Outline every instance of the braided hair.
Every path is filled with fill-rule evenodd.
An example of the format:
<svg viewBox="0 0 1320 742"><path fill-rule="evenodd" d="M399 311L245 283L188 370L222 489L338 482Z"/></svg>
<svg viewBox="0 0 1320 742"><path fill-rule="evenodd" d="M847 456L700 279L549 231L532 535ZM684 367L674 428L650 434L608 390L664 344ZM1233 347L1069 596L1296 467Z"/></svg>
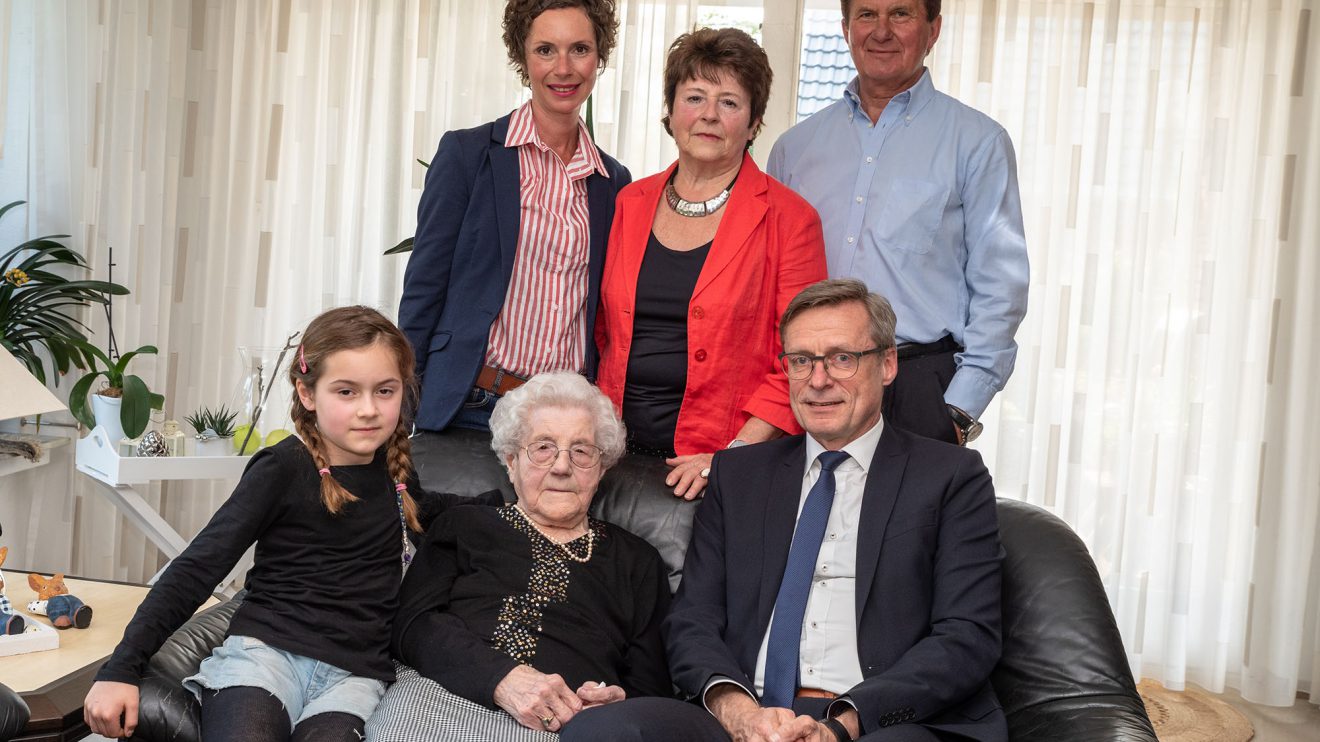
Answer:
<svg viewBox="0 0 1320 742"><path fill-rule="evenodd" d="M404 397L397 426L385 445L387 467L394 483L406 485L400 493L404 516L409 527L416 532L421 532L417 504L405 487L414 474L409 433L418 398L414 353L408 340L393 323L376 310L363 306L350 306L328 310L314 319L304 332L297 356L289 366L289 380L297 390L299 384L309 391L314 389L325 367L325 360L333 353L367 347L379 342L391 350L396 360ZM325 508L334 515L340 513L345 505L358 499L331 476L326 444L318 429L316 412L304 406L296 392L292 397L290 416L299 436L308 450L321 474L320 495Z"/></svg>

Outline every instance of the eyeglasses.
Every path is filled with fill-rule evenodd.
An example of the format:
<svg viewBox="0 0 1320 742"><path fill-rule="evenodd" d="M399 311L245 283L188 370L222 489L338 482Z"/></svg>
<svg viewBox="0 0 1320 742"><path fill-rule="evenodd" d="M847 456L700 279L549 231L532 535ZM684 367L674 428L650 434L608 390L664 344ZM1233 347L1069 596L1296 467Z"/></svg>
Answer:
<svg viewBox="0 0 1320 742"><path fill-rule="evenodd" d="M810 355L802 353L780 353L778 357L785 374L792 380L802 380L811 376L816 362L822 362L828 375L835 379L848 379L856 374L862 357L866 355L886 352L888 348L877 347L866 351L837 351L824 355Z"/></svg>
<svg viewBox="0 0 1320 742"><path fill-rule="evenodd" d="M524 448L527 457L531 463L539 467L548 467L553 465L561 452L568 451L570 463L578 468L587 469L597 466L602 456L602 449L594 445L586 444L574 444L568 448L562 450L553 441L543 440L532 443Z"/></svg>

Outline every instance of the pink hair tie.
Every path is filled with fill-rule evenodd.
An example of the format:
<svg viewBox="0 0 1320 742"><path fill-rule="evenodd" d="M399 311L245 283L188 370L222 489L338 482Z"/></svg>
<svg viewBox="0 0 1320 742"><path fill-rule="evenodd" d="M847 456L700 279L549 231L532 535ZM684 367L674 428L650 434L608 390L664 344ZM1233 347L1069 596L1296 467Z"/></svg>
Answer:
<svg viewBox="0 0 1320 742"><path fill-rule="evenodd" d="M299 365L301 373L306 374L308 371L308 367L306 362L302 343L298 346ZM321 471L325 472L328 470L323 470Z"/></svg>
<svg viewBox="0 0 1320 742"><path fill-rule="evenodd" d="M327 476L331 473L329 468L322 468L318 470L320 475L323 476Z"/></svg>
<svg viewBox="0 0 1320 742"><path fill-rule="evenodd" d="M401 493L407 491L407 485L404 483L397 483L395 488L397 492Z"/></svg>

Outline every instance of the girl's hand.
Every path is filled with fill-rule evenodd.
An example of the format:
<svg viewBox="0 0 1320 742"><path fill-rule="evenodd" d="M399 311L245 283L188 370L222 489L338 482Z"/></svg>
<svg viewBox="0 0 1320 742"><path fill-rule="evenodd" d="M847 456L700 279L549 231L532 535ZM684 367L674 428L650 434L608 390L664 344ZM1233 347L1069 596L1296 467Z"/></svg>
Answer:
<svg viewBox="0 0 1320 742"><path fill-rule="evenodd" d="M557 731L583 708L583 703L558 674L544 674L528 666L520 665L509 672L494 690L494 701L522 725L531 729Z"/></svg>
<svg viewBox="0 0 1320 742"><path fill-rule="evenodd" d="M714 456L710 453L677 456L664 461L672 469L666 479L666 485L674 488L675 496L690 500L700 497L707 485L707 474Z"/></svg>
<svg viewBox="0 0 1320 742"><path fill-rule="evenodd" d="M619 686L609 685L589 681L577 690L577 695L584 704L584 709L624 700L627 693Z"/></svg>
<svg viewBox="0 0 1320 742"><path fill-rule="evenodd" d="M110 681L99 681L94 683L84 702L84 719L91 732L114 739L133 736L138 719L139 699L139 687L130 684Z"/></svg>

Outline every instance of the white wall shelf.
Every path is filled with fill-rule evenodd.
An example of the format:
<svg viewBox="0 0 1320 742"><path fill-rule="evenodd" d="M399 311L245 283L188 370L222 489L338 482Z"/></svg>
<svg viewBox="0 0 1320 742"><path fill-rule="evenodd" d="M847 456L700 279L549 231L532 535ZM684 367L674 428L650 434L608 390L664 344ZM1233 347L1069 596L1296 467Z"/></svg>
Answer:
<svg viewBox="0 0 1320 742"><path fill-rule="evenodd" d="M252 456L120 457L103 429L98 426L75 444L76 469L100 484L99 489L118 510L172 560L181 554L189 542L148 503L136 486L164 480L238 480ZM221 584L227 584L237 577L238 566Z"/></svg>
<svg viewBox="0 0 1320 742"><path fill-rule="evenodd" d="M163 480L239 479L251 456L234 455L214 456L146 457L120 457L113 442L109 441L103 429L98 426L89 435L76 442L77 469L108 486L140 484Z"/></svg>
<svg viewBox="0 0 1320 742"><path fill-rule="evenodd" d="M0 455L0 477L6 476L46 465L50 461L51 450L68 443L69 438L59 436L32 436L41 441L43 451L37 461L30 461L22 456L12 455Z"/></svg>

